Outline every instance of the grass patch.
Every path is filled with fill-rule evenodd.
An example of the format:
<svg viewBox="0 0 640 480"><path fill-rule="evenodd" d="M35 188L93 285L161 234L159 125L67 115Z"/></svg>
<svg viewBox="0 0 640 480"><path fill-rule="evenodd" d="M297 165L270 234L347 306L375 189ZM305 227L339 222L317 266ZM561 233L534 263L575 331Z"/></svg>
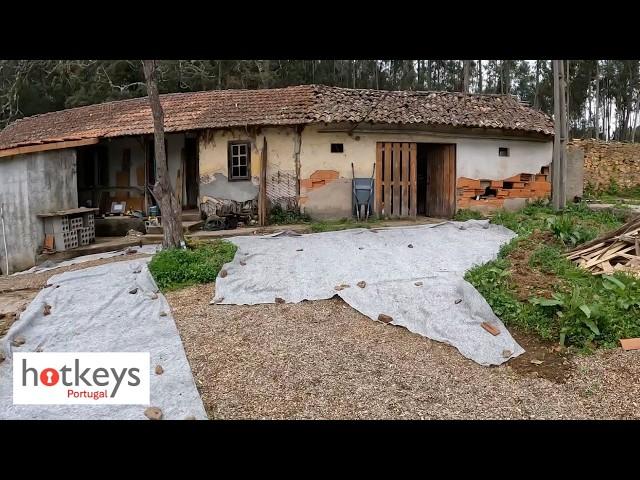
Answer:
<svg viewBox="0 0 640 480"><path fill-rule="evenodd" d="M479 220L487 218L479 212L474 210L468 209L459 209L456 213L453 220L460 221L466 221L471 219L475 219Z"/></svg>
<svg viewBox="0 0 640 480"><path fill-rule="evenodd" d="M583 204L571 205L561 212L555 213L548 205L532 204L517 212L498 212L491 220L517 232L519 236L501 248L497 260L475 267L467 272L465 278L476 287L507 326L516 326L545 338L554 340L582 351L589 351L597 347L612 347L618 345L618 339L640 336L640 279L621 273L610 276L594 276L576 266L563 256L572 247L620 226L623 220L612 213L591 211Z"/></svg>
<svg viewBox="0 0 640 480"><path fill-rule="evenodd" d="M565 234L566 240L576 230L580 230L580 237L575 244L583 243L589 239L618 227L625 221L621 216L605 211L593 211L588 208L587 204L583 202L569 205L562 212L554 212L553 208L544 202L532 202L521 210L513 212L502 210L498 211L491 219L491 223L500 224L519 234L529 234L536 230L547 230L555 225L554 232L559 238L561 233Z"/></svg>
<svg viewBox="0 0 640 480"><path fill-rule="evenodd" d="M373 228L379 226L383 221L375 218L371 218L365 221L364 220L359 222L353 219L348 218L345 218L338 220L316 221L311 223L311 231L315 233L321 232L345 230L355 228Z"/></svg>
<svg viewBox="0 0 640 480"><path fill-rule="evenodd" d="M149 268L159 288L163 291L174 290L196 284L213 282L224 264L230 262L233 258L237 249L236 245L224 240L215 240L211 242L203 242L189 243L187 249L176 248L164 250L155 254L149 264Z"/></svg>

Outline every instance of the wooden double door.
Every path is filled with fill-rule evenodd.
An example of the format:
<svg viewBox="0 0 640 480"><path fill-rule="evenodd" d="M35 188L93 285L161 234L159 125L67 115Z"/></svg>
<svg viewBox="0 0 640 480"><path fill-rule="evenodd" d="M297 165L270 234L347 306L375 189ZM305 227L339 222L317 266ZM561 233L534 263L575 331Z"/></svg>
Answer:
<svg viewBox="0 0 640 480"><path fill-rule="evenodd" d="M455 179L456 153L454 144L434 144L407 142L377 142L375 197L375 210L380 216L395 218L422 215L443 218L451 218L455 213Z"/></svg>

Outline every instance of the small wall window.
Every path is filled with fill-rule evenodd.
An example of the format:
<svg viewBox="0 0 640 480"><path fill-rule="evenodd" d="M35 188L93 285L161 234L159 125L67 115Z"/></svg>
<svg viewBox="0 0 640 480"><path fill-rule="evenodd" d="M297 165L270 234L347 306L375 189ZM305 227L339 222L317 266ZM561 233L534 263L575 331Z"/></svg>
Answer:
<svg viewBox="0 0 640 480"><path fill-rule="evenodd" d="M251 143L248 141L232 141L228 143L228 180L234 181L239 180L250 180L251 172Z"/></svg>
<svg viewBox="0 0 640 480"><path fill-rule="evenodd" d="M509 157L510 155L509 148L503 147L499 147L499 152L498 152L500 157Z"/></svg>
<svg viewBox="0 0 640 480"><path fill-rule="evenodd" d="M331 153L343 153L344 151L344 147L342 143L332 143L331 146Z"/></svg>

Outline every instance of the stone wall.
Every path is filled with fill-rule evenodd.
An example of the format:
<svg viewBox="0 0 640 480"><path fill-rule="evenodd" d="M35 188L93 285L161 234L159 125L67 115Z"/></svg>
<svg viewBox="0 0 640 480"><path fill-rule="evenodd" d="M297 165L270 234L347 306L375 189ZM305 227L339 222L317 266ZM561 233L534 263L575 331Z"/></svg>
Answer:
<svg viewBox="0 0 640 480"><path fill-rule="evenodd" d="M570 142L569 146L580 147L584 152L584 184L586 189L589 185L596 190L606 190L613 180L621 188L634 187L640 185L640 143L607 142L590 139L579 140L575 139Z"/></svg>

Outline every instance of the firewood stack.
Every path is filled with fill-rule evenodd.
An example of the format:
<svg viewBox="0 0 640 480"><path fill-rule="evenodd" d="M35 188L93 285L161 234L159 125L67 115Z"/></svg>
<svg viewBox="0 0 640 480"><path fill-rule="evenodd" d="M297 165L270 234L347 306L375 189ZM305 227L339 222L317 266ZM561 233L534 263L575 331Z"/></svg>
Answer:
<svg viewBox="0 0 640 480"><path fill-rule="evenodd" d="M566 256L580 267L590 271L593 275L610 274L620 271L640 276L640 216L636 216L630 221L618 229L604 236L587 243L569 252Z"/></svg>

